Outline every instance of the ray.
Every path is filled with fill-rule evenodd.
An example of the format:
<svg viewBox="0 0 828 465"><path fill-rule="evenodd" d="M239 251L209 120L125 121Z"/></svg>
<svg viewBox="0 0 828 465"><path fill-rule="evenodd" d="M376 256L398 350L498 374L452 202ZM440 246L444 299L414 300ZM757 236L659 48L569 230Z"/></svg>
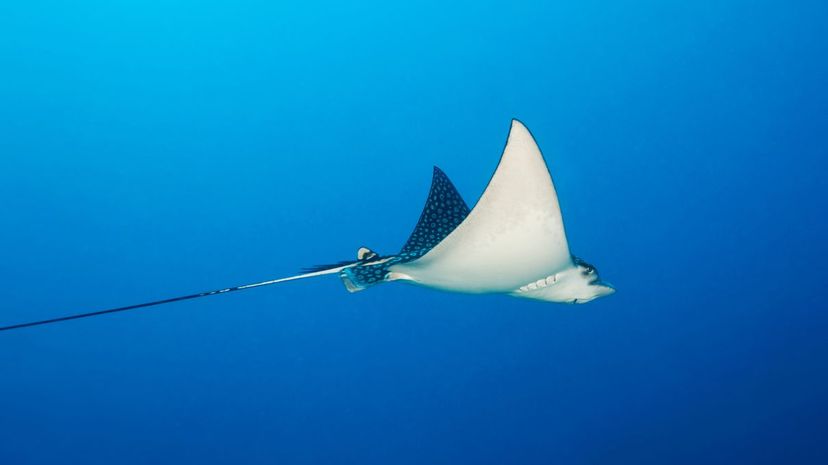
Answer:
<svg viewBox="0 0 828 465"><path fill-rule="evenodd" d="M412 233L398 254L382 256L364 246L359 249L355 260L307 268L304 274L132 305L0 327L0 331L5 331L62 322L250 289L290 281L334 274L340 277L348 291L355 292L386 282L399 281L451 292L470 293L493 293L557 303L585 303L614 292L614 288L601 280L594 266L571 254L557 193L545 160L532 134L519 120L512 120L506 144L494 173L476 204L471 211L444 171L434 166L431 187L421 215Z"/></svg>
<svg viewBox="0 0 828 465"><path fill-rule="evenodd" d="M572 264L557 196L551 177L538 147L528 129L519 120L513 120L508 139L500 161L487 187L471 212L457 228L419 260L394 266L391 270L426 286L471 292L509 292L529 282L561 270Z"/></svg>

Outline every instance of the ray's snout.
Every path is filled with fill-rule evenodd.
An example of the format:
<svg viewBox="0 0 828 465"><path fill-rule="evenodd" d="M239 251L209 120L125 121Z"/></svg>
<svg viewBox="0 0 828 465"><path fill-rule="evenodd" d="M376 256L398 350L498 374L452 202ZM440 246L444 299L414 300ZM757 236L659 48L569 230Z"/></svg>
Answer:
<svg viewBox="0 0 828 465"><path fill-rule="evenodd" d="M615 287L609 283L601 281L596 282L592 285L596 288L596 297L602 297L610 295L615 293L616 291Z"/></svg>
<svg viewBox="0 0 828 465"><path fill-rule="evenodd" d="M587 303L599 298L614 294L616 291L615 287L609 283L598 279L596 279L589 284L587 294L583 297L574 299L572 303L581 304Z"/></svg>

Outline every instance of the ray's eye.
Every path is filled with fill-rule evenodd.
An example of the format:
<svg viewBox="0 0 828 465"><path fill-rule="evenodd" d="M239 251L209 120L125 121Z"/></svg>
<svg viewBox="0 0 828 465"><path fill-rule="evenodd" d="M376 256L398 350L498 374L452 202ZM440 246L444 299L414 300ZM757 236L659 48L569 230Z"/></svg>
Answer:
<svg viewBox="0 0 828 465"><path fill-rule="evenodd" d="M584 270L584 274L591 274L596 270L591 266L586 266Z"/></svg>

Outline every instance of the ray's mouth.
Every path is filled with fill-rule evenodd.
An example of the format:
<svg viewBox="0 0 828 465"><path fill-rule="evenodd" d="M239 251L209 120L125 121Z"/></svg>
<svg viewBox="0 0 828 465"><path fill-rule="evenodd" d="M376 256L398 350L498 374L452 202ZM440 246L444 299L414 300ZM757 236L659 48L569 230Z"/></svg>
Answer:
<svg viewBox="0 0 828 465"><path fill-rule="evenodd" d="M601 286L609 288L614 290L614 286L607 282L601 280L601 279L597 277L588 284L596 286Z"/></svg>

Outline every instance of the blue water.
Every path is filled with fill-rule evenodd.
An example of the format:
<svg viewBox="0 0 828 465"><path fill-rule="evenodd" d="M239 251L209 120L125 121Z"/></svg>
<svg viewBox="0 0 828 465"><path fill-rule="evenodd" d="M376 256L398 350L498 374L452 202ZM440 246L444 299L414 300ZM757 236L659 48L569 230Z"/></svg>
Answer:
<svg viewBox="0 0 828 465"><path fill-rule="evenodd" d="M304 266L349 259L362 244L384 253L397 252L416 223L436 163L473 205L498 161L512 116L522 119L535 134L555 177L573 252L596 265L618 293L583 306L544 304L498 296L467 296L389 283L351 296L333 276L137 311L0 334L0 464L731 464L828 463L828 317L825 309L828 122L828 8L823 1L658 1L353 3L212 1L32 2L0 5L0 325L116 306L290 275Z"/></svg>

